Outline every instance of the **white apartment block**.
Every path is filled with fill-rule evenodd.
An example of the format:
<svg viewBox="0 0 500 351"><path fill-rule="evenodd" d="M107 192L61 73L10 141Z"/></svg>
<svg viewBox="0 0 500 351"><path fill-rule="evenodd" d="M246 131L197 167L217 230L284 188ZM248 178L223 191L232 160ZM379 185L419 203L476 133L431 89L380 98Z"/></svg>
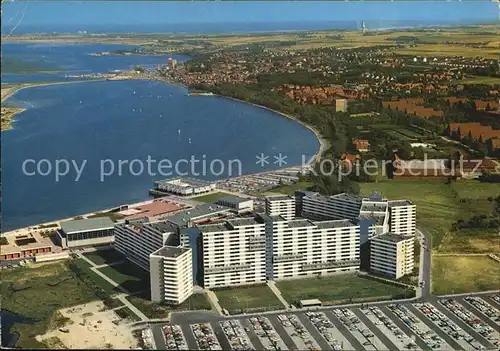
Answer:
<svg viewBox="0 0 500 351"><path fill-rule="evenodd" d="M312 192L305 192L301 199L301 216L313 219L320 220L345 219L356 219L359 215L362 198L358 196L343 193L331 196L325 196Z"/></svg>
<svg viewBox="0 0 500 351"><path fill-rule="evenodd" d="M270 196L266 197L265 202L265 211L268 216L282 216L288 220L295 218L295 198L290 196L282 195L278 195L274 196Z"/></svg>
<svg viewBox="0 0 500 351"><path fill-rule="evenodd" d="M374 237L370 242L370 270L376 273L388 276L397 279L412 272L414 267L414 238L407 238L397 234L387 233Z"/></svg>
<svg viewBox="0 0 500 351"><path fill-rule="evenodd" d="M177 229L171 224L163 222L154 222L152 223L137 221L124 222L126 223L116 225L114 230L115 238L115 249L124 255L128 259L144 269L149 271L150 266L149 259L150 254L158 250L168 243L170 236L175 233Z"/></svg>
<svg viewBox="0 0 500 351"><path fill-rule="evenodd" d="M390 232L401 235L409 237L415 236L416 232L416 205L406 200L397 200L395 201L390 201L388 202L390 214Z"/></svg>
<svg viewBox="0 0 500 351"><path fill-rule="evenodd" d="M151 298L152 302L165 302L172 305L179 305L192 295L193 291L192 249L188 248L169 246L165 246L160 249L152 253L149 257L150 264Z"/></svg>
<svg viewBox="0 0 500 351"><path fill-rule="evenodd" d="M218 224L201 225L197 228L201 231L203 246L203 287L210 288L261 283L266 282L265 237L265 222L260 216L255 217L231 219Z"/></svg>
<svg viewBox="0 0 500 351"><path fill-rule="evenodd" d="M267 274L268 278L273 280L315 275L359 271L360 249L359 245L360 227L349 220L336 220L315 222L305 219L297 219L289 221L280 216L264 216L266 220L266 244Z"/></svg>
<svg viewBox="0 0 500 351"><path fill-rule="evenodd" d="M374 221L369 234L369 238L375 235L380 235L380 234L389 232L389 206L386 200L368 198L364 198L362 201L359 213L359 219L366 219Z"/></svg>

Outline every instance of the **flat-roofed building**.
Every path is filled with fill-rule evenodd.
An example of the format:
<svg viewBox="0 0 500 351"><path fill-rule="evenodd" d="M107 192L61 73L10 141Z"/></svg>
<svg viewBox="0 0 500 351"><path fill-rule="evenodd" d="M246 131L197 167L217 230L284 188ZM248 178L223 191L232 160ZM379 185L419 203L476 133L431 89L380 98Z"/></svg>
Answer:
<svg viewBox="0 0 500 351"><path fill-rule="evenodd" d="M177 238L177 227L169 223L163 222L128 221L127 221L126 222L115 226L115 249L121 253L129 260L146 270L149 271L150 267L149 258L150 254L169 244L174 243Z"/></svg>
<svg viewBox="0 0 500 351"><path fill-rule="evenodd" d="M49 238L45 238L34 232L31 233L16 235L1 235L0 256L0 260L13 260L27 258L34 258L39 255L52 253L54 250L53 244Z"/></svg>
<svg viewBox="0 0 500 351"><path fill-rule="evenodd" d="M163 302L173 305L179 305L192 295L193 291L192 249L188 248L169 246L165 246L152 253L149 257L150 264L151 300L158 303Z"/></svg>
<svg viewBox="0 0 500 351"><path fill-rule="evenodd" d="M405 275L412 273L414 266L414 238L408 238L398 234L387 233L374 237L370 242L370 270L373 272L391 277L397 279L401 278Z"/></svg>
<svg viewBox="0 0 500 351"><path fill-rule="evenodd" d="M302 203L298 205L301 207L301 216L312 219L319 220L346 219L356 219L359 215L362 199L361 197L355 195L343 193L331 196L326 196L313 192L304 192L303 196L301 196Z"/></svg>
<svg viewBox="0 0 500 351"><path fill-rule="evenodd" d="M61 223L61 229L57 231L57 239L63 248L69 248L85 246L91 246L109 244L113 243L115 241L114 228L115 223L108 217L101 217L97 218L93 218L77 220L72 220Z"/></svg>
<svg viewBox="0 0 500 351"><path fill-rule="evenodd" d="M387 200L384 200L380 198L370 197L372 198L363 198L359 214L359 219L372 219L373 223L370 229L368 239L375 235L389 232L389 222L390 218L389 213L389 208Z"/></svg>
<svg viewBox="0 0 500 351"><path fill-rule="evenodd" d="M202 261L199 265L203 267L203 287L210 288L261 283L266 282L265 222L260 216L231 219L221 223L197 226L202 236Z"/></svg>
<svg viewBox="0 0 500 351"><path fill-rule="evenodd" d="M190 196L204 193L212 191L216 189L216 183L198 179L190 178L173 178L171 179L160 180L154 182L154 188L150 190L150 193L159 195L166 194L174 194L184 196Z"/></svg>
<svg viewBox="0 0 500 351"><path fill-rule="evenodd" d="M227 195L220 198L216 201L216 204L222 205L236 210L239 211L249 211L253 210L253 200L251 199L241 197L233 195Z"/></svg>
<svg viewBox="0 0 500 351"><path fill-rule="evenodd" d="M359 270L360 261L359 252L360 227L349 220L335 220L315 222L307 219L297 219L288 221L283 216L272 216L262 215L266 223L266 240L267 278L274 280L292 278L304 276L345 272L351 272Z"/></svg>
<svg viewBox="0 0 500 351"><path fill-rule="evenodd" d="M265 211L268 216L282 216L288 220L295 218L295 198L291 196L281 195L274 195L272 196L267 196L265 199Z"/></svg>
<svg viewBox="0 0 500 351"><path fill-rule="evenodd" d="M190 209L184 210L177 213L173 215L162 218L170 223L171 223L180 228L185 227L191 227L198 223L203 222L209 221L225 215L232 212L234 210L231 208L223 205L217 204L203 204Z"/></svg>
<svg viewBox="0 0 500 351"><path fill-rule="evenodd" d="M396 200L388 202L390 214L390 232L401 235L410 237L415 236L416 232L416 206L411 202L407 200Z"/></svg>

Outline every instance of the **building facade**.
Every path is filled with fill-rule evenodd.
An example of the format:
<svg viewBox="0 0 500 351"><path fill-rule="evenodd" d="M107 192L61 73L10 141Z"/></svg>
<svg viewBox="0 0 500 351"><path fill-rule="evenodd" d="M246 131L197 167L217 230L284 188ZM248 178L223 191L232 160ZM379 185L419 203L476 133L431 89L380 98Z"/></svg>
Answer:
<svg viewBox="0 0 500 351"><path fill-rule="evenodd" d="M257 216L246 218L236 218L217 224L202 225L198 226L202 236L202 262L198 264L202 266L203 286L209 288L262 283L266 281L265 240L265 224L262 218Z"/></svg>
<svg viewBox="0 0 500 351"><path fill-rule="evenodd" d="M169 223L161 222L153 222L153 223L137 221L129 221L115 226L115 249L124 255L128 259L149 272L150 267L149 258L150 254L169 244L176 236L177 228Z"/></svg>
<svg viewBox="0 0 500 351"><path fill-rule="evenodd" d="M390 232L408 237L415 236L416 232L416 205L406 200L398 200L394 201L390 201L388 202L390 214Z"/></svg>
<svg viewBox="0 0 500 351"><path fill-rule="evenodd" d="M301 209L301 216L304 217L319 220L353 219L356 219L359 215L362 199L361 197L344 193L331 196L325 196L318 193L310 192L304 192L303 196L301 196L302 203L298 205Z"/></svg>
<svg viewBox="0 0 500 351"><path fill-rule="evenodd" d="M295 218L295 198L290 196L282 195L278 195L274 196L270 196L266 197L265 202L265 211L268 216L281 216L288 220Z"/></svg>
<svg viewBox="0 0 500 351"><path fill-rule="evenodd" d="M179 305L192 295L193 291L192 249L188 248L169 246L165 246L160 249L152 253L149 257L150 264L151 300L154 302L165 302L172 305Z"/></svg>
<svg viewBox="0 0 500 351"><path fill-rule="evenodd" d="M359 270L359 226L348 220L336 220L315 222L305 219L297 219L288 221L281 216L265 216L266 226L266 252L267 274L268 279L274 280L325 274L345 272L351 272Z"/></svg>
<svg viewBox="0 0 500 351"><path fill-rule="evenodd" d="M387 276L397 279L413 272L414 266L414 238L407 238L397 234L387 233L374 237L370 242L370 271Z"/></svg>
<svg viewBox="0 0 500 351"><path fill-rule="evenodd" d="M114 234L114 227L115 223L108 217L103 217L99 218L95 218L67 221L61 223L61 229L57 231L56 238L63 248L69 248L85 246L91 246L109 244L113 243L115 239Z"/></svg>

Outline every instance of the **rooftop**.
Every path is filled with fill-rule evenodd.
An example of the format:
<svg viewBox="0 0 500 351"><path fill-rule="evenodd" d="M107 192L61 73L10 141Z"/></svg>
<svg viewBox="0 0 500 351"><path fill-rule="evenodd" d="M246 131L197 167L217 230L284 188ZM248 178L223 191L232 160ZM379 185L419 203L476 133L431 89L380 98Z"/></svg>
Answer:
<svg viewBox="0 0 500 351"><path fill-rule="evenodd" d="M115 224L109 217L100 217L98 218L93 218L77 220L66 221L61 223L61 229L67 234L78 232L83 232L96 230L101 229L106 229L113 228Z"/></svg>
<svg viewBox="0 0 500 351"><path fill-rule="evenodd" d="M345 219L343 220L333 220L325 221L313 222L317 227L321 229L332 228L336 228L349 227L356 226L358 225L349 220Z"/></svg>
<svg viewBox="0 0 500 351"><path fill-rule="evenodd" d="M167 257L173 258L177 257L191 250L190 248L177 247L173 246L164 246L150 255Z"/></svg>
<svg viewBox="0 0 500 351"><path fill-rule="evenodd" d="M182 187L194 187L192 188L200 187L212 184L212 182L209 182L204 180L192 178L170 178L172 179L167 179L155 181L154 184L162 185L166 185Z"/></svg>
<svg viewBox="0 0 500 351"><path fill-rule="evenodd" d="M391 233L387 233L376 236L371 240L383 241L392 242L396 243L409 240L413 240L413 238L410 238L395 234Z"/></svg>
<svg viewBox="0 0 500 351"><path fill-rule="evenodd" d="M172 233L177 231L177 227L168 222L161 221L155 222L150 222L142 220L138 220L136 221L126 221L124 224L120 224L123 226L130 227L135 229L139 231L150 228L159 231L163 233Z"/></svg>
<svg viewBox="0 0 500 351"><path fill-rule="evenodd" d="M378 204L370 203L363 203L360 210L362 212L385 212L387 209L387 203L383 204L383 203Z"/></svg>
<svg viewBox="0 0 500 351"><path fill-rule="evenodd" d="M191 209L179 212L171 216L164 217L164 219L178 226L182 226L187 225L189 220L194 220L223 212L231 210L230 208L222 205L210 204L204 204L195 207Z"/></svg>
<svg viewBox="0 0 500 351"><path fill-rule="evenodd" d="M374 221L376 225L383 225L385 220L386 214L376 213L372 213L370 214L366 214L360 215L358 219L361 220L369 220Z"/></svg>
<svg viewBox="0 0 500 351"><path fill-rule="evenodd" d="M266 196L266 201L280 201L293 200L293 198L289 196L285 195L269 195L271 196Z"/></svg>
<svg viewBox="0 0 500 351"><path fill-rule="evenodd" d="M288 221L287 225L288 225L289 228L293 228L310 227L314 226L314 223L309 220L305 219L296 219L294 220Z"/></svg>
<svg viewBox="0 0 500 351"><path fill-rule="evenodd" d="M415 205L410 201L408 200L393 200L388 202L390 207L407 206Z"/></svg>
<svg viewBox="0 0 500 351"><path fill-rule="evenodd" d="M240 197L235 195L227 195L218 199L217 202L222 201L237 204L248 201L249 201L252 199Z"/></svg>

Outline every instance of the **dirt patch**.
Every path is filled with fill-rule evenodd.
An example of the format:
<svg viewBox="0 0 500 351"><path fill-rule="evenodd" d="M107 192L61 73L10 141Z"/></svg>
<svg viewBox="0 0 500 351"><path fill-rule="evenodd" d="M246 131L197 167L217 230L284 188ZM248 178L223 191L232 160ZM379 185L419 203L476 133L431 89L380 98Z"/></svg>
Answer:
<svg viewBox="0 0 500 351"><path fill-rule="evenodd" d="M113 310L106 310L102 300L85 304L63 309L59 311L63 317L69 318L72 323L68 323L60 329L51 331L36 338L41 342L48 342L54 347L60 348L64 347L72 349L136 349L138 345L137 341L134 337L131 328L126 324L130 321L120 319ZM61 342L54 343L54 339Z"/></svg>

